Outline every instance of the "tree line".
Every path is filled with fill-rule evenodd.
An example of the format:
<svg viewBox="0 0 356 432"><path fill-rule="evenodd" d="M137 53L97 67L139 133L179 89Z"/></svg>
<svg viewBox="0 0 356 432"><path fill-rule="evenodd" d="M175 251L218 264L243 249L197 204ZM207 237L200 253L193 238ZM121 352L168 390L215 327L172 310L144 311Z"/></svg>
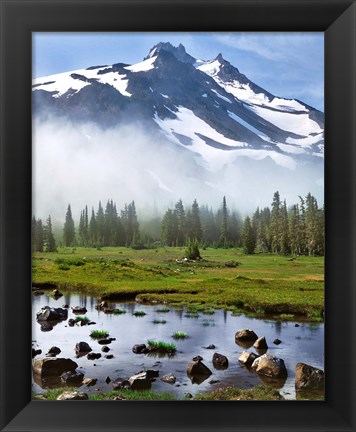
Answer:
<svg viewBox="0 0 356 432"><path fill-rule="evenodd" d="M138 249L156 246L160 244L167 246L187 246L195 249L199 246L203 248L210 246L220 248L243 247L244 253L268 253L303 255L324 255L324 208L318 208L317 200L309 193L305 199L299 196L299 203L287 208L286 200L282 201L278 191L274 194L271 207L257 208L253 215L242 218L238 212L229 210L225 196L218 210L214 211L206 205L200 206L195 198L191 206L185 207L181 199L171 208L167 209L161 218L157 219L160 234L153 234L152 230L141 233L134 200L128 204L119 212L114 202L110 199L104 208L100 201L96 212L93 207L89 215L88 205L80 212L79 222L75 225L69 203L65 216L62 241L64 246L83 246L87 247L124 246ZM51 251L56 250L50 215L45 224L33 217L32 226L33 251Z"/></svg>

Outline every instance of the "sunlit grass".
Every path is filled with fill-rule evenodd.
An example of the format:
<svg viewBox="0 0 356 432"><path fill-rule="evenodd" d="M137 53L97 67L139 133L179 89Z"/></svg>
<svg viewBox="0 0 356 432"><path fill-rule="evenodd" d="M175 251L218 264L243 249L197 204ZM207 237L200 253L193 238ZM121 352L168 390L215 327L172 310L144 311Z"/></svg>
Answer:
<svg viewBox="0 0 356 432"><path fill-rule="evenodd" d="M90 334L90 337L94 339L104 339L108 337L110 333L105 330L92 330Z"/></svg>
<svg viewBox="0 0 356 432"><path fill-rule="evenodd" d="M177 331L173 333L172 337L175 339L184 339L188 337L188 334L182 331Z"/></svg>

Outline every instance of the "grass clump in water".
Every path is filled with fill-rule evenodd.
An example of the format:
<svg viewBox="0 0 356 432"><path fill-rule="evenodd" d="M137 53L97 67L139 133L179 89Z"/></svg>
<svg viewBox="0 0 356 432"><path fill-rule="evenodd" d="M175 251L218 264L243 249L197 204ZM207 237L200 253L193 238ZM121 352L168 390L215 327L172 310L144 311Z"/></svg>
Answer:
<svg viewBox="0 0 356 432"><path fill-rule="evenodd" d="M84 325L87 325L90 321L90 319L88 317L84 316L77 316L75 319L75 321L76 323L80 322Z"/></svg>
<svg viewBox="0 0 356 432"><path fill-rule="evenodd" d="M173 353L176 351L176 347L174 344L165 342L163 341L159 341L157 342L152 340L148 340L147 343L149 350L154 351L165 353Z"/></svg>
<svg viewBox="0 0 356 432"><path fill-rule="evenodd" d="M135 311L133 314L134 316L139 317L145 316L147 314L143 311Z"/></svg>
<svg viewBox="0 0 356 432"><path fill-rule="evenodd" d="M110 333L105 330L92 330L90 334L90 337L94 339L104 339L108 337Z"/></svg>
<svg viewBox="0 0 356 432"><path fill-rule="evenodd" d="M157 309L156 308L155 312L160 313L166 313L170 312L170 309L168 307L165 307Z"/></svg>
<svg viewBox="0 0 356 432"><path fill-rule="evenodd" d="M158 320L156 319L151 322L154 324L165 324L168 322L165 320Z"/></svg>
<svg viewBox="0 0 356 432"><path fill-rule="evenodd" d="M215 310L212 308L206 308L203 310L203 314L207 315L211 315L215 314Z"/></svg>
<svg viewBox="0 0 356 432"><path fill-rule="evenodd" d="M127 313L126 312L126 310L116 308L116 309L113 310L113 314L118 315Z"/></svg>
<svg viewBox="0 0 356 432"><path fill-rule="evenodd" d="M187 333L186 333L182 331L175 331L177 332L173 333L172 337L175 339L184 339L188 337Z"/></svg>

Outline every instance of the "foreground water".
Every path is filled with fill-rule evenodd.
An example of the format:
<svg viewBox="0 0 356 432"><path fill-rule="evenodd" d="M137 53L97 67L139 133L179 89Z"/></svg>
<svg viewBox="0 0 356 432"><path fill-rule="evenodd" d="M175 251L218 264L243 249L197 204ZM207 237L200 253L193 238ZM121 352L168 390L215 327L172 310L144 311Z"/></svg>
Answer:
<svg viewBox="0 0 356 432"><path fill-rule="evenodd" d="M159 371L160 376L171 373L177 377L176 385L167 384L158 379L152 385L152 391L167 391L179 397L183 397L187 393L194 395L230 385L245 389L266 383L278 388L285 399L295 399L295 366L299 361L324 370L324 325L320 323L287 322L253 319L242 315L233 317L230 311L216 310L212 316L199 313L198 317L187 317L186 308L178 311L171 307L168 313L158 312L162 305L144 305L133 302L113 303L113 307L126 310L125 314L118 315L106 314L95 309L97 298L87 295L68 293L56 300L47 294L33 297L32 311L33 317L32 343L34 348L42 350L42 354L35 358L42 358L53 345L62 349L59 357L72 358L78 365L78 371L84 373L84 378L97 378L95 387L81 387L87 393L100 391L105 392L112 390L112 382L119 377L126 379L142 369L153 369ZM246 349L235 344L235 332L243 328L250 328L260 337L265 335L269 348L267 352L284 360L288 371L288 378L284 381L270 381L241 366L238 361L238 356ZM75 306L85 306L87 310L86 315L95 325L69 327L67 321L58 322L49 333L41 331L41 326L36 320L36 313L44 306L61 307L65 304L69 305L68 319L77 317L70 309ZM147 343L148 339L173 343L177 346L176 355L159 357L145 354L133 354L132 347L136 344ZM192 383L186 372L187 365L197 355L203 356L203 363L211 369L212 375L200 384ZM113 359L104 358L101 345L89 336L93 329L106 330L115 339L109 346ZM103 354L101 358L93 361L83 357L77 358L74 350L76 343L81 341L88 342L94 352ZM211 362L214 351L224 355L229 359L229 367L225 370L216 370ZM39 393L52 386L49 382L43 382L34 374L33 391ZM182 331L188 334L188 338L183 340L174 340L172 334L177 331ZM143 311L147 314L141 318L133 315L134 311ZM212 343L217 347L212 350L204 348ZM277 338L283 342L278 346L272 343ZM154 320L167 322L155 324ZM251 346L247 351L255 351ZM111 382L105 382L110 376Z"/></svg>

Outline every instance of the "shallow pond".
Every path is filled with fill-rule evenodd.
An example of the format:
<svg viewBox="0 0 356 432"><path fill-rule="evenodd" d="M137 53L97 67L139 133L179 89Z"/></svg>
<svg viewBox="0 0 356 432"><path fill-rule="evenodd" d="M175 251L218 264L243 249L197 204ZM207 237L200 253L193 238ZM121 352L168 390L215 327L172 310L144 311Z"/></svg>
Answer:
<svg viewBox="0 0 356 432"><path fill-rule="evenodd" d="M199 312L199 317L187 316L186 308L180 311L172 308L166 313L158 312L162 305L146 305L130 302L109 304L116 308L124 309L126 313L119 315L106 314L95 309L97 298L82 294L64 293L63 297L56 299L46 293L40 296L33 296L33 329L32 333L33 347L43 352L35 358L42 358L53 345L62 349L59 357L72 358L78 365L78 371L84 373L84 378L98 378L97 384L92 387L81 387L85 392L106 391L112 390L112 382L105 383L107 376L113 381L120 377L126 379L137 372L146 369L158 370L160 377L171 372L178 379L173 386L158 379L152 383L152 391L167 391L181 398L187 393L196 394L212 390L219 387L233 385L242 388L250 388L265 382L280 389L280 393L287 399L296 399L294 385L296 363L303 362L324 370L324 323L287 322L253 319L242 315L233 317L230 311L216 310L214 314L208 315ZM284 360L288 373L287 381L269 382L239 364L238 357L245 349L235 343L235 333L242 328L250 328L260 337L265 335L269 348L267 352ZM36 313L44 306L61 307L65 304L69 305L68 318L74 318L79 315L72 313L71 306L85 306L87 310L86 315L95 325L69 327L67 321L58 322L49 332L41 331L41 326L36 320ZM173 357L165 356L161 357L144 354L133 354L132 347L136 344L147 343L148 339L173 343L177 346L177 353ZM192 383L186 372L187 365L197 354L203 358L202 362L212 371L212 375L200 384ZM95 329L109 331L110 337L116 338L109 346L113 359L104 358L101 345L90 337L90 332ZM86 356L77 358L74 350L76 342L87 341L95 353L102 353L102 358L95 360L88 360ZM224 355L229 359L229 367L225 370L216 370L211 362L214 351ZM33 391L39 393L52 385L44 383L34 376ZM187 332L188 338L181 340L174 340L172 334L177 331ZM144 311L146 315L139 317L132 315L136 311ZM283 342L279 345L272 344L276 337ZM204 348L212 343L217 347L213 350ZM167 323L154 323L155 320ZM254 351L253 347L246 350Z"/></svg>

